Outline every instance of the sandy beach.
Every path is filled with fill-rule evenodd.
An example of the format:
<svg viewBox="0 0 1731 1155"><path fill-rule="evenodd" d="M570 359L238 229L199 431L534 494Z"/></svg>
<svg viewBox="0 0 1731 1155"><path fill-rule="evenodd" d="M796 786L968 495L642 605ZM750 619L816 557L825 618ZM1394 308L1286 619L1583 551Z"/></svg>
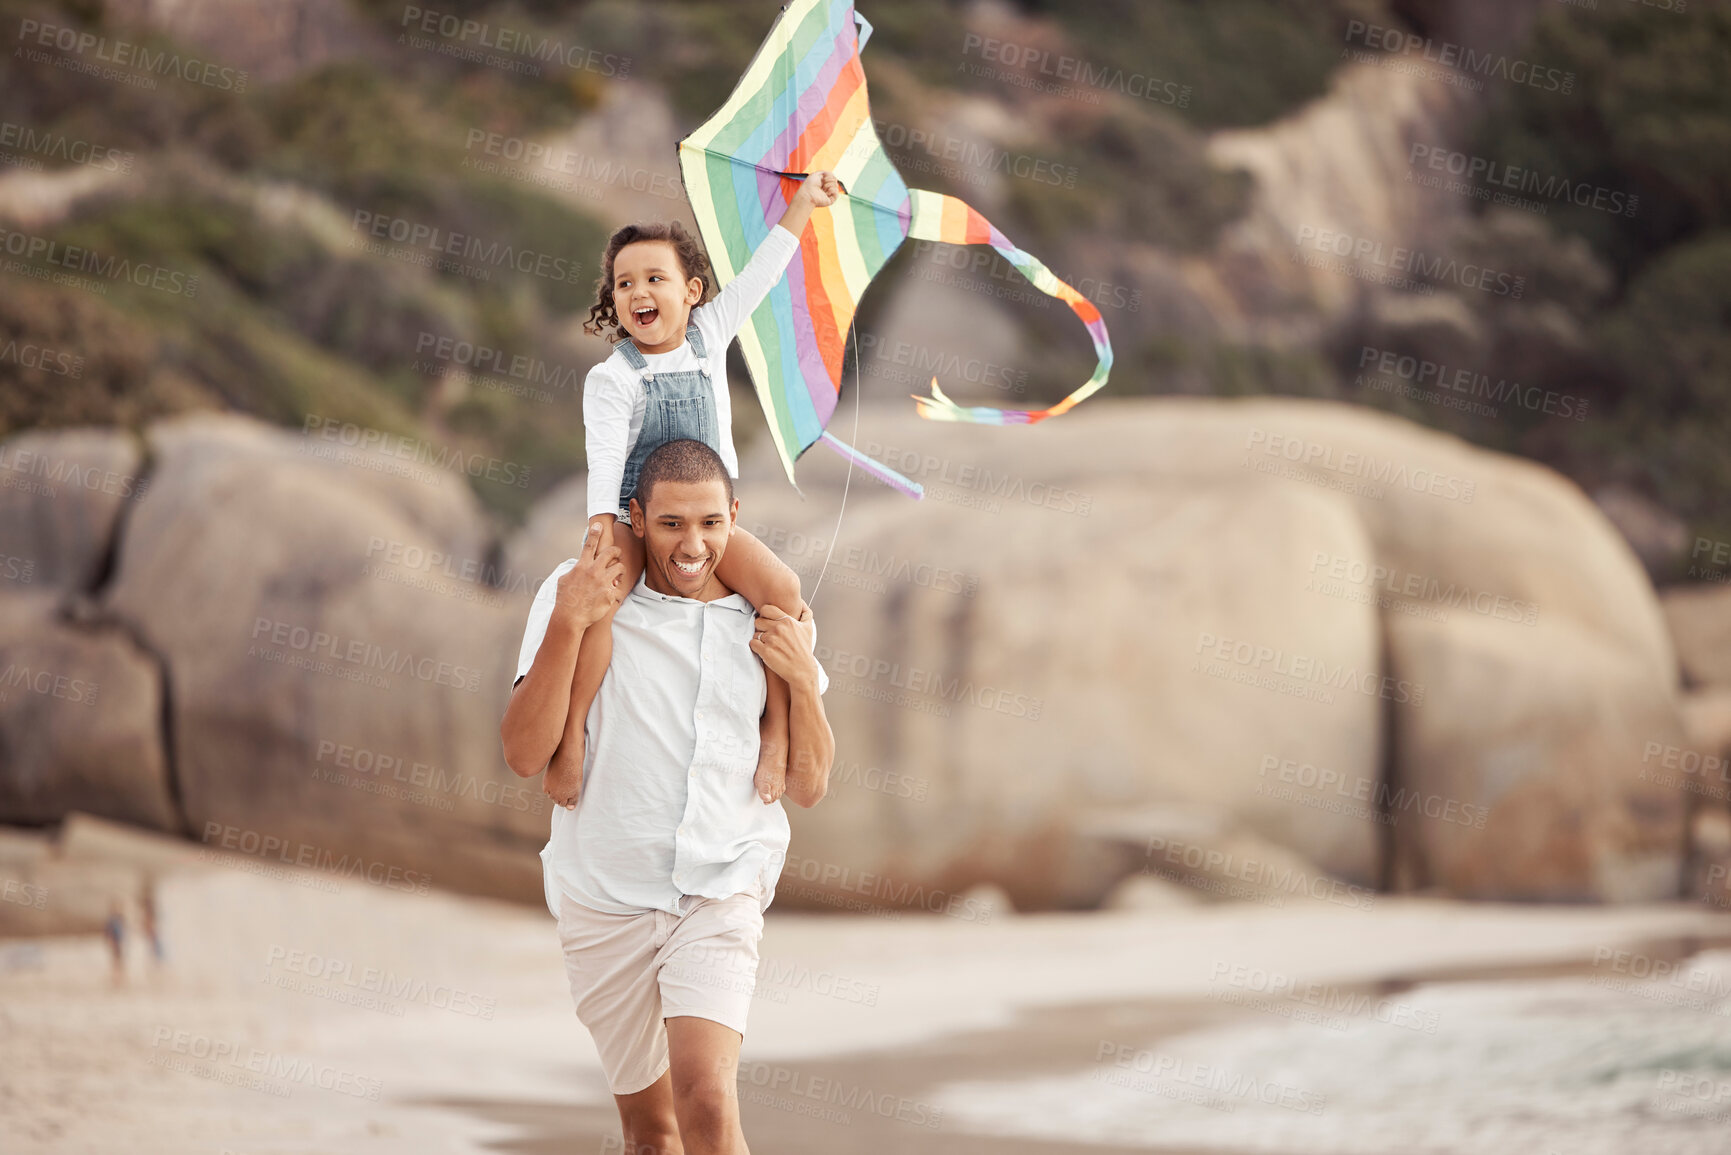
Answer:
<svg viewBox="0 0 1731 1155"><path fill-rule="evenodd" d="M739 1083L746 1132L755 1152L1076 1152L1717 1151L1724 1127L1700 1093L1731 1055L1730 918L1687 907L1540 907L1379 898L1372 908L1238 904L960 919L931 915L770 913ZM571 1012L551 918L542 910L433 892L418 894L240 859L203 863L189 846L158 881L163 960L132 936L118 980L100 935L16 938L0 943L0 1142L6 1152L230 1153L619 1151L617 1119L588 1036ZM1593 1068L1593 1048L1616 1040L1619 1069Z"/></svg>

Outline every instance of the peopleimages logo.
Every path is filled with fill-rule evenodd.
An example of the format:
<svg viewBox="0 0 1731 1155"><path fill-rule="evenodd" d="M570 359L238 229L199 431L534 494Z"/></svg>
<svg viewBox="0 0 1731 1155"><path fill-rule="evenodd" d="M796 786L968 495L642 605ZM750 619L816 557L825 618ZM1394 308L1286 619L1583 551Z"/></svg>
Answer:
<svg viewBox="0 0 1731 1155"><path fill-rule="evenodd" d="M1267 1106L1275 1106L1310 1114L1321 1114L1327 1098L1318 1093L1275 1081L1246 1076L1217 1065L1200 1063L1171 1054L1136 1048L1125 1043L1101 1039L1094 1059L1099 1066L1093 1074L1099 1078L1107 1061L1121 1070L1149 1076L1148 1081L1120 1080L1112 1084L1143 1090L1155 1090L1161 1080L1212 1092L1224 1101L1229 1112L1239 1102L1252 1100Z"/></svg>
<svg viewBox="0 0 1731 1155"><path fill-rule="evenodd" d="M154 51L147 46L123 40L114 40L80 29L23 18L19 24L17 39L21 45L36 45L101 63L72 66L63 57L61 61L48 60L45 53L27 47L15 50L14 54L38 62L50 62L77 71L134 84L145 80L152 88L156 77L171 77L208 87L239 93L247 91L248 72L163 50ZM135 70L130 76L106 65Z"/></svg>
<svg viewBox="0 0 1731 1155"><path fill-rule="evenodd" d="M84 357L26 341L22 343L15 339L8 339L0 347L0 363L11 363L27 369L35 369L47 374L77 378L82 376L84 365Z"/></svg>
<svg viewBox="0 0 1731 1155"><path fill-rule="evenodd" d="M971 678L959 675L948 677L936 670L887 660L819 644L814 651L818 661L833 674L863 681L886 682L891 686L910 693L928 695L942 700L972 705L981 709L1037 721L1044 701L1040 698L985 684L978 684Z"/></svg>
<svg viewBox="0 0 1731 1155"><path fill-rule="evenodd" d="M1243 857L1234 852L1155 834L1147 841L1145 871L1229 898L1258 900L1280 908L1288 895L1306 896L1352 909L1370 909L1377 895L1367 888L1319 873L1313 874L1290 864ZM1199 873L1201 878L1184 878L1183 871Z"/></svg>
<svg viewBox="0 0 1731 1155"><path fill-rule="evenodd" d="M471 370L477 374L501 374L533 384L575 391L581 384L581 376L574 367L550 363L538 357L511 353L503 349L448 336L439 335L423 330L417 336L415 347L416 355Z"/></svg>
<svg viewBox="0 0 1731 1155"><path fill-rule="evenodd" d="M207 853L220 849L265 861L269 861L421 895L428 894L431 875L345 851L340 853L317 845L211 820L206 822L202 838Z"/></svg>
<svg viewBox="0 0 1731 1155"><path fill-rule="evenodd" d="M1407 181L1462 192L1482 200L1545 211L1548 206L1542 202L1565 201L1576 206L1628 217L1637 215L1638 196L1564 177L1416 141L1409 148ZM1444 184L1417 171L1421 165L1435 173L1462 178L1461 182ZM1538 199L1530 203L1517 193Z"/></svg>
<svg viewBox="0 0 1731 1155"><path fill-rule="evenodd" d="M1457 70L1479 80L1496 79L1567 95L1574 91L1574 74L1494 52L1482 51L1457 43L1353 19L1348 21L1345 39L1348 44L1357 43L1390 57L1411 58Z"/></svg>
<svg viewBox="0 0 1731 1155"><path fill-rule="evenodd" d="M1256 459L1253 454L1277 462L1286 462L1322 470L1367 482L1468 503L1472 502L1476 492L1476 482L1422 467L1412 468L1405 464L1352 450L1337 451L1334 446L1297 437L1254 428L1247 433L1246 464Z"/></svg>
<svg viewBox="0 0 1731 1155"><path fill-rule="evenodd" d="M69 245L46 236L0 228L0 253L18 260L6 262L6 271L32 274L45 274L61 269L102 281L122 283L189 298L196 297L199 283L197 275L167 267L105 253L85 246ZM105 286L86 283L105 294Z"/></svg>
<svg viewBox="0 0 1731 1155"><path fill-rule="evenodd" d="M1142 72L1130 70L1011 41L969 33L964 37L963 56L978 55L981 59L1026 76L1012 77L963 60L958 70L974 76L996 76L1032 90L1070 96L1085 95L1092 97L1091 104L1100 102L1096 93L1082 93L1083 89L1108 92L1175 107L1188 107L1192 88Z"/></svg>
<svg viewBox="0 0 1731 1155"><path fill-rule="evenodd" d="M1463 609L1488 617L1530 626L1537 623L1539 610L1535 603L1460 582L1402 570L1399 566L1315 550L1304 589L1339 597L1343 584L1358 587L1364 592L1390 595L1376 600L1379 605L1392 601L1417 602L1450 609Z"/></svg>
<svg viewBox="0 0 1731 1155"><path fill-rule="evenodd" d="M15 484L15 479L42 479L47 496L52 496L60 485L131 499L142 499L149 487L149 478L96 467L57 455L0 443L0 489L24 487Z"/></svg>
<svg viewBox="0 0 1731 1155"><path fill-rule="evenodd" d="M1361 347L1358 364L1361 372L1354 382L1378 389L1379 383L1373 378L1366 383L1364 370L1369 369L1410 385L1415 393L1431 388L1452 399L1455 394L1498 404L1512 403L1526 410L1578 421L1585 421L1590 399L1533 386L1523 386L1520 382L1498 377L1494 381L1490 375L1477 369L1436 362L1391 350L1366 345ZM1488 415L1494 416L1496 411L1490 408Z"/></svg>
<svg viewBox="0 0 1731 1155"><path fill-rule="evenodd" d="M878 142L863 139L850 150L864 154L874 151L877 142L890 149L915 155L900 159L899 167L919 172L938 172L964 181L991 172L1066 188L1075 188L1079 173L1077 167L1022 153L1015 153L981 142L899 123L873 120Z"/></svg>
<svg viewBox="0 0 1731 1155"><path fill-rule="evenodd" d="M599 195L600 188L613 186L670 200L684 201L683 187L677 174L631 165L614 158L549 145L522 137L511 136L473 127L467 131L464 159L460 166L484 173L509 171L507 165L517 167L517 175L530 184L576 191L587 190L584 195Z"/></svg>
<svg viewBox="0 0 1731 1155"><path fill-rule="evenodd" d="M1325 659L1252 642L1219 637L1209 632L1200 632L1194 653L1220 663L1227 663L1252 671L1263 671L1302 684L1352 691L1402 704L1422 705L1426 694L1423 685L1384 675L1374 669L1361 670L1348 662L1330 663Z"/></svg>
<svg viewBox="0 0 1731 1155"><path fill-rule="evenodd" d="M1434 794L1425 794L1379 780L1267 754L1263 756L1258 773L1265 781L1273 770L1275 782L1261 781L1252 794L1394 826L1404 813L1476 829L1484 829L1490 808Z"/></svg>
<svg viewBox="0 0 1731 1155"><path fill-rule="evenodd" d="M1432 256L1422 251L1363 237L1357 237L1331 229L1302 224L1295 235L1299 250L1307 248L1391 273L1425 278L1428 283L1445 283L1519 300L1524 294L1525 278L1472 262L1461 262L1452 257Z"/></svg>
<svg viewBox="0 0 1731 1155"><path fill-rule="evenodd" d="M470 269L484 273L488 271L480 266L512 269L520 273L573 284L581 279L581 262L575 258L568 258L454 231L420 221L355 209L350 226L356 236L422 250L429 256L474 262L473 266L443 265L438 267L468 275Z"/></svg>
<svg viewBox="0 0 1731 1155"><path fill-rule="evenodd" d="M357 966L354 961L273 944L267 952L265 981L271 981L273 969L282 971L274 985L344 1002L353 1001L343 995L372 995L384 1000L412 1003L492 1021L496 1010L496 999L413 975L401 975L391 969L374 966ZM390 1006L388 1013L401 1014L401 1006ZM310 985L296 980L311 980Z"/></svg>
<svg viewBox="0 0 1731 1155"><path fill-rule="evenodd" d="M525 489L529 483L530 467L452 446L435 447L424 441L317 414L308 414L303 421L301 451L319 455L319 447L310 443L316 440L355 450L362 456L346 463L385 466L405 462L462 473L474 478ZM435 483L443 478L442 473L429 473L416 479ZM381 469L381 472L397 472L406 476L416 472ZM366 455L373 455L381 460L368 462ZM341 460L343 455L331 455Z"/></svg>
<svg viewBox="0 0 1731 1155"><path fill-rule="evenodd" d="M347 673L351 679L377 685L382 681L375 672L405 674L420 681L478 693L481 670L391 646L388 650L384 645L291 622L256 616L250 634L248 656L321 672ZM387 681L379 688L389 688Z"/></svg>
<svg viewBox="0 0 1731 1155"><path fill-rule="evenodd" d="M605 77L628 76L632 66L632 58L572 44L548 35L501 26L415 5L405 5L399 24L409 32L441 37L448 43L439 47L444 54L475 63L513 63L513 70L541 74L532 62L561 64L572 71L589 71ZM409 40L413 47L426 47L421 41Z"/></svg>
<svg viewBox="0 0 1731 1155"><path fill-rule="evenodd" d="M838 892L861 895L878 904L896 909L919 908L935 914L943 914L970 922L988 923L992 916L992 908L983 904L978 898L895 879L885 875L840 864L785 853L779 882L801 882Z"/></svg>
<svg viewBox="0 0 1731 1155"><path fill-rule="evenodd" d="M328 1064L242 1044L230 1040L158 1024L153 1032L151 1065L289 1098L295 1085L305 1085L375 1102L381 1100L382 1081Z"/></svg>
<svg viewBox="0 0 1731 1155"><path fill-rule="evenodd" d="M17 149L30 156L122 174L131 172L135 161L135 154L51 131L39 129L7 120L0 120L0 146Z"/></svg>

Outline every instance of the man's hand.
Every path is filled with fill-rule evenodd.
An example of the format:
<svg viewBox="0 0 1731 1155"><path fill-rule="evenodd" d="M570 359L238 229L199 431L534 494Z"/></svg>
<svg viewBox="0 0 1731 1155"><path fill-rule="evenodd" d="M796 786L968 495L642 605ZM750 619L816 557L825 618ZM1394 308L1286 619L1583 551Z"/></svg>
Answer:
<svg viewBox="0 0 1731 1155"><path fill-rule="evenodd" d="M624 567L621 549L611 541L611 536L603 525L592 522L576 565L558 579L555 613L564 615L566 620L579 631L606 617L621 602L628 591L620 588Z"/></svg>
<svg viewBox="0 0 1731 1155"><path fill-rule="evenodd" d="M750 647L769 669L787 681L790 686L816 686L818 679L819 666L812 651L815 628L809 606L803 607L800 617L796 619L778 607L766 603L757 614L754 634Z"/></svg>

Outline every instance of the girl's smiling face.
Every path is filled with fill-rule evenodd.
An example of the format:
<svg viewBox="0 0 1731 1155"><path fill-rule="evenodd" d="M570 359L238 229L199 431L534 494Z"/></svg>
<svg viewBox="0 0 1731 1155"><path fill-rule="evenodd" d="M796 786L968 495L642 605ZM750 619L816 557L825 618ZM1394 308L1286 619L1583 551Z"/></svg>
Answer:
<svg viewBox="0 0 1731 1155"><path fill-rule="evenodd" d="M614 305L624 330L644 353L665 353L682 344L691 309L702 299L703 283L700 278L686 276L672 242L647 240L624 245L615 256L613 270Z"/></svg>

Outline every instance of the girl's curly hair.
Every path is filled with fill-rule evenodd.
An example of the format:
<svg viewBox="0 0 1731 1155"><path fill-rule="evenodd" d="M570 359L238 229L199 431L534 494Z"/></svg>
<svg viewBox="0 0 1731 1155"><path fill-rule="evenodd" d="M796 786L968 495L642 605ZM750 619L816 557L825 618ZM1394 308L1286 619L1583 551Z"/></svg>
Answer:
<svg viewBox="0 0 1731 1155"><path fill-rule="evenodd" d="M710 300L716 291L714 274L701 245L677 222L626 225L615 231L609 239L603 256L601 273L596 286L596 301L583 325L584 331L595 336L605 336L616 343L625 335L615 305L613 288L615 257L624 246L639 241L665 241L673 247L685 279L696 277L702 281L703 288L698 305Z"/></svg>

